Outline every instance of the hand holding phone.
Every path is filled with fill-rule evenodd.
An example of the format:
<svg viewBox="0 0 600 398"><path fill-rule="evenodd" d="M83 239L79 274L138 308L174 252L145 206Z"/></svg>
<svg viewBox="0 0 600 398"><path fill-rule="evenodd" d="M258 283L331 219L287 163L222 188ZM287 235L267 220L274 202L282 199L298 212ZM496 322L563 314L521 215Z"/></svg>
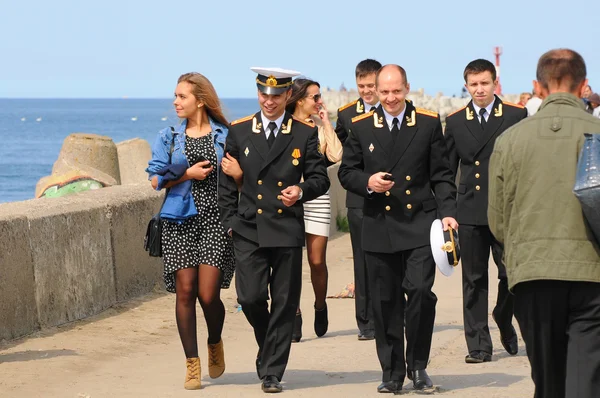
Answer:
<svg viewBox="0 0 600 398"><path fill-rule="evenodd" d="M209 162L205 165L201 167L205 168L210 168L211 166L210 162L208 160L205 156L199 154L198 163L203 162Z"/></svg>
<svg viewBox="0 0 600 398"><path fill-rule="evenodd" d="M386 174L382 177L380 177L384 180L389 181L395 181L395 179L392 174L387 173L389 174Z"/></svg>

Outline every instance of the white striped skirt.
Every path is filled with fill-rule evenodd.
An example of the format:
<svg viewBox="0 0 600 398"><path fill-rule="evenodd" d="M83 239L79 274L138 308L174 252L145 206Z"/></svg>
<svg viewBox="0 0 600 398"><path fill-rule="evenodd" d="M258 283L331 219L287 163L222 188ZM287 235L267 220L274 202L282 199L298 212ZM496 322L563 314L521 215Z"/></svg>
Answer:
<svg viewBox="0 0 600 398"><path fill-rule="evenodd" d="M313 200L303 204L304 210L304 214L305 232L311 234L321 236L329 237L331 213L331 204L329 192L328 190L327 193Z"/></svg>

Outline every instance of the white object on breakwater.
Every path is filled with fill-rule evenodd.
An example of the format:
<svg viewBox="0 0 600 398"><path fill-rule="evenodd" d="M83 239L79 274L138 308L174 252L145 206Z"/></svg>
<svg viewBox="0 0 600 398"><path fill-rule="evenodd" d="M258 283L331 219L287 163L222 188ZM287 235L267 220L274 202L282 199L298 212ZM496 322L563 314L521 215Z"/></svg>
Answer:
<svg viewBox="0 0 600 398"><path fill-rule="evenodd" d="M36 117L36 122L41 122L42 120L41 116L40 118L39 116L37 119Z"/></svg>
<svg viewBox="0 0 600 398"><path fill-rule="evenodd" d="M138 118L137 117L133 117L132 116L131 121L137 121Z"/></svg>

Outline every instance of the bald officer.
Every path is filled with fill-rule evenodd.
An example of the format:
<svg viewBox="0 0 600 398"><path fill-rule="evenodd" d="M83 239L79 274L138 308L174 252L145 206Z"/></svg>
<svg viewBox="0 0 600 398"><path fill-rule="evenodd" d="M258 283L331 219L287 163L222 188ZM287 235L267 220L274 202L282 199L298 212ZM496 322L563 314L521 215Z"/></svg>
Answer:
<svg viewBox="0 0 600 398"><path fill-rule="evenodd" d="M226 151L238 161L243 172L243 180L239 193L235 181L221 172L219 188L219 205L221 209L223 225L232 233L236 260L236 288L238 300L247 319L252 326L259 349L256 361L257 374L262 381L262 390L266 393L282 392L281 382L289 357L295 314L299 304L301 281L302 247L305 241L303 203L327 193L329 182L325 162L319 153L317 128L312 124L296 119L284 109L291 94L292 79L298 72L274 68L251 68L256 74L260 112L232 122L226 142ZM269 293L271 300L270 310L268 306Z"/></svg>

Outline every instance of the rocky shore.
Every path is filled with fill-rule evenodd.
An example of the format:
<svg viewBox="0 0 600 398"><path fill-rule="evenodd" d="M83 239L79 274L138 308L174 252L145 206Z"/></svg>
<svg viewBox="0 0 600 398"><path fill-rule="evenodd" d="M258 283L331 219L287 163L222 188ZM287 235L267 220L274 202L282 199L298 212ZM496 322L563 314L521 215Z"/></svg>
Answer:
<svg viewBox="0 0 600 398"><path fill-rule="evenodd" d="M447 96L440 92L433 96L426 94L422 88L409 93L407 97L418 107L424 108L439 113L443 122L447 115L463 107L469 102L469 98L464 98ZM332 117L336 118L336 110L340 107L358 98L359 96L356 90L340 91L328 89L322 89L323 100ZM519 98L519 94L507 94L501 96L502 100L516 103Z"/></svg>

